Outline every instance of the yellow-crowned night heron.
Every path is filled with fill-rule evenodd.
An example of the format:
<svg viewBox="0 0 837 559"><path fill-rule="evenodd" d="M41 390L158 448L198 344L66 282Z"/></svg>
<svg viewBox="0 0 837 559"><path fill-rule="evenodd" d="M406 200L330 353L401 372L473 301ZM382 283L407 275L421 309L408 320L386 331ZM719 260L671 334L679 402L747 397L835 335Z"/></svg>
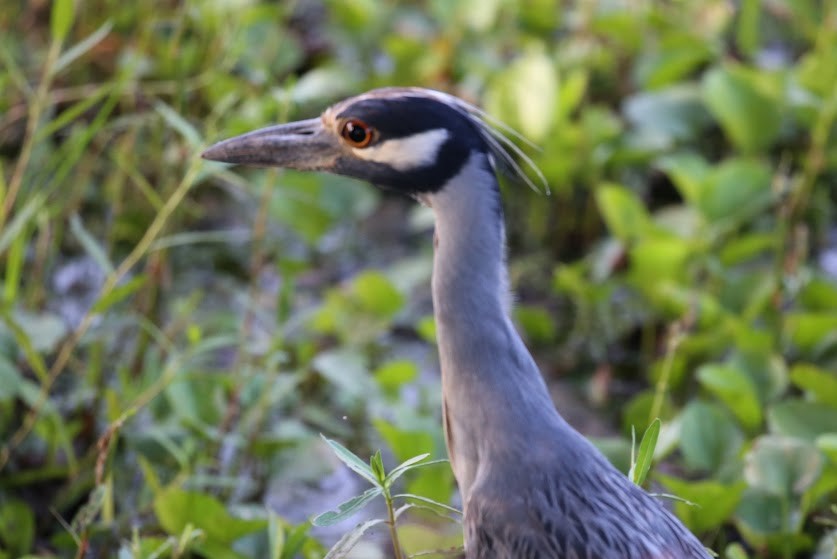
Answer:
<svg viewBox="0 0 837 559"><path fill-rule="evenodd" d="M596 448L564 421L555 409L541 375L510 319L502 211L495 169L502 162L520 172L506 148L514 149L509 141L484 122L483 112L451 95L417 88L384 88L351 98L332 106L317 118L262 129L215 144L202 157L230 163L323 171L354 177L415 197L433 209L437 219L432 290L442 373L444 429L452 467L463 499L466 557L470 559L678 559L711 557L702 545L672 514L613 467Z"/></svg>

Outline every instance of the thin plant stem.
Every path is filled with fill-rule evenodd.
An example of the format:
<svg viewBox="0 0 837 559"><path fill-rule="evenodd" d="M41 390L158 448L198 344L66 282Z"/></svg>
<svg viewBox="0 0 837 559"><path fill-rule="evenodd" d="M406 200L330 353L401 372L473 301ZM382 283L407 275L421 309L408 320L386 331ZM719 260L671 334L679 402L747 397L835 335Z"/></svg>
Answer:
<svg viewBox="0 0 837 559"><path fill-rule="evenodd" d="M395 559L403 559L403 554L396 527L396 522L392 499L388 491L385 491L384 494L386 503L388 518L387 522L394 550Z"/></svg>

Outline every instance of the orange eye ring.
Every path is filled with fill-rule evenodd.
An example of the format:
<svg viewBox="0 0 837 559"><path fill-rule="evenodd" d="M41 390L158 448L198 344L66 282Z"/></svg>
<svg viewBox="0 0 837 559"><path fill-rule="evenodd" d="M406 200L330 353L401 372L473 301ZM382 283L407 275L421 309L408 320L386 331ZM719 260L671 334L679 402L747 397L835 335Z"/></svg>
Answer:
<svg viewBox="0 0 837 559"><path fill-rule="evenodd" d="M372 128L362 121L356 119L352 119L345 122L341 129L340 135L347 143L356 148L363 148L368 146L372 141L374 134Z"/></svg>

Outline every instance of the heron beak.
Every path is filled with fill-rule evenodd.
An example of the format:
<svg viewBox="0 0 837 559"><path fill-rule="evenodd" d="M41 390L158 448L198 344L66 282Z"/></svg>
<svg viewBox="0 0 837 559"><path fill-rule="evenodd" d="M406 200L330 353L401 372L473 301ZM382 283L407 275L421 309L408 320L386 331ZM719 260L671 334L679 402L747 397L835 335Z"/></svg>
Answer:
<svg viewBox="0 0 837 559"><path fill-rule="evenodd" d="M340 155L340 145L335 137L324 125L320 117L261 129L216 143L201 154L204 159L241 165L281 167L299 170L329 170Z"/></svg>

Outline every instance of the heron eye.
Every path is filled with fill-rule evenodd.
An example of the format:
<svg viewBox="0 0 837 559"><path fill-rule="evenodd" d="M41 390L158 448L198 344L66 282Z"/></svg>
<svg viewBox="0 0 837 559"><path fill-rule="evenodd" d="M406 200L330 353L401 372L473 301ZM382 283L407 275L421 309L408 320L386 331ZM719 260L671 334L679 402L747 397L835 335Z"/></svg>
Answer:
<svg viewBox="0 0 837 559"><path fill-rule="evenodd" d="M362 148L368 146L373 137L373 130L366 124L359 120L354 119L346 122L343 126L341 131L341 135L348 143L357 148Z"/></svg>

